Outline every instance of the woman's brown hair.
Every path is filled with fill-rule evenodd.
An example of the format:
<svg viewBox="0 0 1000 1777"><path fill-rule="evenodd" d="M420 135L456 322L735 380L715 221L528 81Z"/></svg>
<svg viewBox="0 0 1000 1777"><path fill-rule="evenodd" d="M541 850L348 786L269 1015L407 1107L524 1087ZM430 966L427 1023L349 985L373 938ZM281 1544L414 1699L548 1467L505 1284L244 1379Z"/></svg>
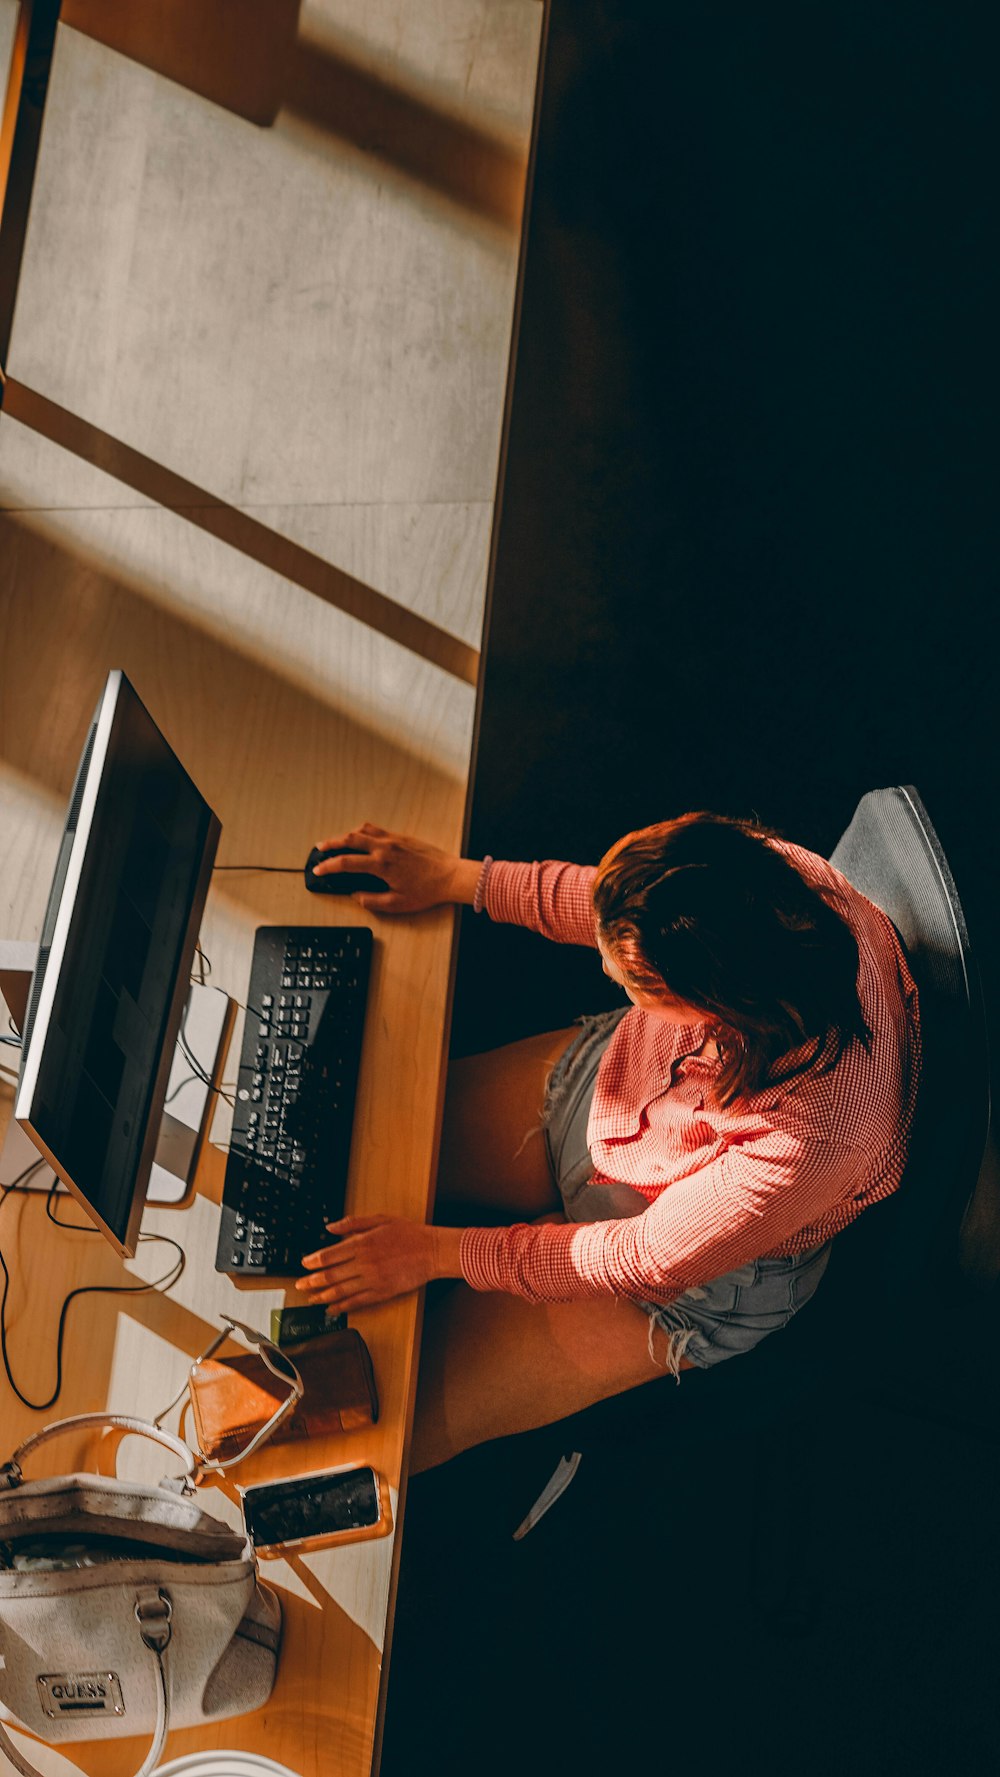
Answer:
<svg viewBox="0 0 1000 1777"><path fill-rule="evenodd" d="M823 1071L834 1065L853 1039L868 1045L871 1038L857 995L858 946L850 927L820 891L812 888L772 842L778 836L748 821L695 811L628 834L611 848L599 865L593 893L601 941L628 982L650 998L678 999L696 1008L717 1030L723 1061L716 1090L722 1103L791 1079L822 1059ZM783 1071L776 1064L808 1043L810 1051Z"/></svg>

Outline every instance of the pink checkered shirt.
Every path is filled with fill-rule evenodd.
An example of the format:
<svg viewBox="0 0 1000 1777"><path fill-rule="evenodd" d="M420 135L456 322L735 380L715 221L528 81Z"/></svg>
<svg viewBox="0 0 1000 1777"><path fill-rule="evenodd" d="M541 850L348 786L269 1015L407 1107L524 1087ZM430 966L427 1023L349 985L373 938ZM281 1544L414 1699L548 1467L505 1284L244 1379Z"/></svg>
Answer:
<svg viewBox="0 0 1000 1777"><path fill-rule="evenodd" d="M812 1068L787 1084L720 1106L712 1093L719 1062L693 1057L709 1034L705 1024L676 1027L636 1007L621 1019L600 1062L589 1116L588 1139L596 1182L624 1181L648 1200L648 1209L634 1217L582 1224L527 1224L465 1231L460 1253L463 1276L475 1289L507 1291L537 1302L608 1293L634 1301L662 1303L760 1257L793 1254L820 1245L900 1184L912 1120L921 1060L916 988L891 921L824 860L798 846L775 842L810 885L822 888L851 926L859 945L858 995L873 1039L869 1053L855 1041L827 1074ZM494 862L488 876L483 904L491 919L522 924L557 942L595 946L594 868L551 861L529 864Z"/></svg>

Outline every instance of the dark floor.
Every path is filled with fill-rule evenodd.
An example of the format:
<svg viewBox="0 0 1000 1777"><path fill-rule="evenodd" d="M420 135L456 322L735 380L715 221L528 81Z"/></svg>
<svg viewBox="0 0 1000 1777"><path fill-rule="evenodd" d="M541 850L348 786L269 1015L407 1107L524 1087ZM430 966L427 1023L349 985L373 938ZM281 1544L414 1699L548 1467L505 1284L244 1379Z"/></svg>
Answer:
<svg viewBox="0 0 1000 1777"><path fill-rule="evenodd" d="M469 852L593 861L626 829L695 806L756 815L795 839L828 853L866 788L900 781L918 786L952 862L994 1004L997 760L990 630L996 583L994 317L1000 307L991 257L993 135L989 9L971 5L637 3L557 0L553 5ZM844 1335L844 1364L859 1393L790 1410L763 1433L728 1422L705 1438L672 1413L669 1436L588 1455L569 1493L533 1535L515 1546L509 1533L548 1474L561 1434L489 1447L410 1487L383 1772L672 1770L725 1759L742 1772L980 1772L998 1757L995 1361L1000 1310L995 1290L956 1309L932 1299L913 1333L913 1387L880 1389L878 1303L864 1302ZM452 1049L471 1053L616 1002L593 957L465 916Z"/></svg>
<svg viewBox="0 0 1000 1777"><path fill-rule="evenodd" d="M411 1483L383 1772L517 1772L691 1769L691 1761L770 1777L974 1773L995 1768L1000 1732L996 1682L995 1598L999 1575L994 1534L995 1466L974 1440L869 1408L825 1421L825 1435L798 1450L809 1491L809 1519L789 1537L789 1472L771 1461L764 1440L719 1438L655 1465L629 1452L588 1472L587 1457L567 1495L522 1543L507 1539L533 1494L526 1470L494 1449L461 1460L450 1475Z"/></svg>

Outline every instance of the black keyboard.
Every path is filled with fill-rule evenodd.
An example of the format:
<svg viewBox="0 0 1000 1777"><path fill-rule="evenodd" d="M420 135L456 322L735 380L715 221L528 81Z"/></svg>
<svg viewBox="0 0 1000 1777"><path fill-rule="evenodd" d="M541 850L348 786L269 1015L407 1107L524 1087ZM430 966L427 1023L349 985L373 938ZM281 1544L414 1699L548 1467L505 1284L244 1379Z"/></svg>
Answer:
<svg viewBox="0 0 1000 1777"><path fill-rule="evenodd" d="M343 1215L373 938L367 927L263 927L256 930L229 1156L226 1169L216 1270L237 1275L300 1275L302 1257L327 1242L326 1223Z"/></svg>

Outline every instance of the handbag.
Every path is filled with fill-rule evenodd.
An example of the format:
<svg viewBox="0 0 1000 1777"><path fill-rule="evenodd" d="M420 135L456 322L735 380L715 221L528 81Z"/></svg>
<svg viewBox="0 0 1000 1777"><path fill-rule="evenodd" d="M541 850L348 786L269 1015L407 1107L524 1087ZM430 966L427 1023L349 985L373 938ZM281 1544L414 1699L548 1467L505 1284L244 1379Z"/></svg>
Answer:
<svg viewBox="0 0 1000 1777"><path fill-rule="evenodd" d="M213 1354L229 1332L222 1333L192 1366L187 1380L202 1470L228 1469L260 1447L267 1437L275 1442L324 1436L373 1424L378 1418L378 1400L370 1352L356 1329L340 1328L302 1346L283 1348L227 1316L227 1328L241 1332L256 1348L252 1352L216 1360Z"/></svg>
<svg viewBox="0 0 1000 1777"><path fill-rule="evenodd" d="M148 1777L160 1761L169 1729L195 1726L261 1708L273 1689L280 1641L281 1609L277 1594L258 1579L256 1558L248 1537L208 1513L194 1497L195 1457L181 1440L145 1421L102 1412L60 1420L25 1441L0 1469L0 1747L22 1777L41 1775L10 1739L3 1722L28 1731L47 1744L151 1734L151 1746L136 1777ZM108 1427L147 1436L182 1459L184 1473L151 1486L87 1472L25 1482L22 1461L45 1442L68 1431Z"/></svg>

